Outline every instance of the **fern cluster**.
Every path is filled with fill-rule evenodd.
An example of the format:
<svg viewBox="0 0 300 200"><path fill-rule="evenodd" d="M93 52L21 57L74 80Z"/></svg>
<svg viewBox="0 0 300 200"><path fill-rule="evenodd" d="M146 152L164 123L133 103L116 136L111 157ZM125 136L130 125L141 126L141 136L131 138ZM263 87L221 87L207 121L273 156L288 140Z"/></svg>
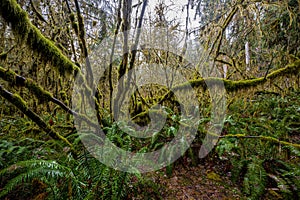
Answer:
<svg viewBox="0 0 300 200"><path fill-rule="evenodd" d="M300 170L299 159L300 158L299 149L287 144L300 143L296 139L300 129L300 111L299 96L297 91L291 91L285 96L280 96L272 94L260 94L253 99L245 101L237 101L230 106L230 114L225 121L225 125L224 132L236 137L223 137L219 142L216 148L220 158L226 160L230 161L232 168L232 180L242 185L244 193L251 199L259 199L267 195L271 195L276 198L295 199L300 199L299 193L300 189L299 185L300 181L299 170ZM262 140L261 137L269 137L277 139L275 140ZM284 145L273 141L282 141L289 142ZM238 111L243 110L243 112Z"/></svg>
<svg viewBox="0 0 300 200"><path fill-rule="evenodd" d="M21 140L6 139L0 140L1 153L0 162L1 167L0 176L0 199L4 198L17 199L118 199L125 199L133 194L140 195L139 190L147 185L151 188L153 188L154 194L149 194L159 196L159 187L138 173L133 174L117 171L102 164L88 152L80 142L81 134L74 133L67 136L73 144L78 152L78 156L76 158L70 153L70 149L62 145L59 141L53 140L44 141L39 139L25 138ZM119 141L122 148L129 150L131 147L131 141L124 138L117 126L113 126L107 129L113 134L108 134L109 138L115 142ZM146 191L143 195L147 195Z"/></svg>

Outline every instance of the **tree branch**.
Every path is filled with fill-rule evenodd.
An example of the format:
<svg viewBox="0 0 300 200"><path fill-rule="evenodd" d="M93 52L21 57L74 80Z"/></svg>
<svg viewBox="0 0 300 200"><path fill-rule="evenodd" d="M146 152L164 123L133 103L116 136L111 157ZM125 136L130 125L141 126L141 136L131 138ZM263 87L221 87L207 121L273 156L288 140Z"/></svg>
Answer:
<svg viewBox="0 0 300 200"><path fill-rule="evenodd" d="M55 131L41 119L38 115L28 108L25 101L18 95L17 94L13 94L8 91L1 85L0 86L0 95L11 103L17 108L21 111L29 118L38 125L41 129L47 133L54 139L58 139L62 141L73 149L73 147L71 143L65 138L57 132Z"/></svg>
<svg viewBox="0 0 300 200"><path fill-rule="evenodd" d="M93 123L92 121L85 116L78 113L69 108L69 107L59 100L57 98L53 97L53 95L47 91L45 91L42 87L37 84L31 79L23 77L17 74L11 70L7 70L3 68L0 65L0 77L4 80L14 85L18 86L25 87L36 96L39 100L48 102L50 101L54 103L59 106L68 113L71 114L76 117L85 122L91 126L98 129L98 125Z"/></svg>
<svg viewBox="0 0 300 200"><path fill-rule="evenodd" d="M176 86L171 89L171 90L161 97L159 104L160 104L164 101L170 98L172 95L171 91L180 90L182 90L190 86L194 88L198 87L202 87L203 89L207 89L207 85L224 85L225 88L227 92L233 92L238 91L244 89L256 87L268 81L269 80L273 80L278 77L287 75L288 74L296 74L300 72L300 59L299 59L294 62L295 63L290 64L283 68L276 70L269 74L265 77L262 77L254 79L250 79L235 81L230 80L221 78L214 77L195 79L197 80L191 80L184 83Z"/></svg>
<svg viewBox="0 0 300 200"><path fill-rule="evenodd" d="M86 43L85 36L84 20L82 15L80 9L78 1L79 0L75 0L75 4L77 15L77 17L79 25L79 38L81 42L81 50L85 59L86 63L85 61L87 71L87 75L86 77L89 84L89 87L93 87L94 81L93 72L91 66L91 64L88 55L88 51Z"/></svg>
<svg viewBox="0 0 300 200"><path fill-rule="evenodd" d="M16 0L1 0L0 9L0 14L6 22L11 24L12 29L16 37L21 41L25 43L32 50L36 53L42 54L41 58L46 62L50 62L54 68L58 70L60 74L65 75L69 75L75 72L75 73L79 71L79 68L75 65L64 55L61 52L55 45L55 44L48 39L40 32L38 28L33 25L29 19L27 14L18 4Z"/></svg>
<svg viewBox="0 0 300 200"><path fill-rule="evenodd" d="M249 136L242 134L228 134L226 135L218 137L221 138L230 138L228 137L235 138L254 138L254 139L256 138L267 141L274 143L276 143L287 146L292 146L298 148L300 148L300 144L297 144L284 141L279 140L279 139L267 136L261 136L263 135L255 136Z"/></svg>
<svg viewBox="0 0 300 200"><path fill-rule="evenodd" d="M300 59L298 59L298 60L291 64L290 64L283 68L276 70L269 74L265 77L262 77L254 79L250 79L235 81L214 77L205 78L205 79L201 78L196 80L192 80L187 82L180 85L175 86L172 90L180 90L185 88L188 86L197 87L201 87L206 88L208 83L211 84L224 84L225 88L227 92L232 92L252 87L255 87L261 84L266 82L268 80L274 80L275 78L289 74L295 74L299 73L300 69Z"/></svg>

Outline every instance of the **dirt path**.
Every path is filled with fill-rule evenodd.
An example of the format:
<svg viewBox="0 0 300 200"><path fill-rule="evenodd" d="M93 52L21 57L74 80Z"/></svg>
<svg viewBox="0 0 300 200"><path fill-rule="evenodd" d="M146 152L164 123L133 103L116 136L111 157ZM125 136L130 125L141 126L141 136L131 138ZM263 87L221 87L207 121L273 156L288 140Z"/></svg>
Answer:
<svg viewBox="0 0 300 200"><path fill-rule="evenodd" d="M245 199L241 192L238 188L233 185L229 178L230 174L224 175L220 175L220 169L217 165L217 167L205 165L198 165L194 167L183 167L181 166L175 167L171 176L167 177L163 171L156 172L150 176L152 176L153 181L162 185L165 186L165 191L162 195L164 199L168 199L172 200L176 199L185 200L191 200L195 199L204 200L213 200L220 199L224 200L228 199Z"/></svg>

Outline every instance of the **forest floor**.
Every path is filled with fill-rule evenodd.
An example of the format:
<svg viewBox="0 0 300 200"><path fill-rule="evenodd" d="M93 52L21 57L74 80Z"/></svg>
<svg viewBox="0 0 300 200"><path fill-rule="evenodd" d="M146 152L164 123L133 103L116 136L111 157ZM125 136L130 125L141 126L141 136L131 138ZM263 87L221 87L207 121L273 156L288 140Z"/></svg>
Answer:
<svg viewBox="0 0 300 200"><path fill-rule="evenodd" d="M188 165L184 166L182 163L175 166L173 170L172 175L167 176L165 171L161 170L156 172L150 173L148 175L152 180L153 182L157 183L163 187L161 195L163 199L168 199L172 200L176 199L183 200L209 200L211 199L216 200L243 199L247 199L240 190L230 179L230 172L226 173L226 171L221 163L218 165L212 165L212 163L205 163L199 164L195 166Z"/></svg>

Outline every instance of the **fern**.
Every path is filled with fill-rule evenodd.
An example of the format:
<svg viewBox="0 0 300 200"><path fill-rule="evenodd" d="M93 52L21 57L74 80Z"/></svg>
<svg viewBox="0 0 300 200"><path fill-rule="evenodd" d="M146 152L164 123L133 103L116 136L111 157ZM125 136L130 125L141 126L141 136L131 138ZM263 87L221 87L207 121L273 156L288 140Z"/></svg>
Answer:
<svg viewBox="0 0 300 200"><path fill-rule="evenodd" d="M26 161L22 161L15 164L0 171L0 177L10 174L16 170L23 169L21 173L15 177L9 180L3 189L0 194L0 198L3 197L12 191L16 187L21 184L32 181L34 179L41 179L46 178L49 180L57 181L62 178L70 182L70 181L74 184L83 184L77 180L70 168L63 166L54 161L40 160L28 160Z"/></svg>
<svg viewBox="0 0 300 200"><path fill-rule="evenodd" d="M128 186L130 183L130 177L131 177L128 173L124 172L120 172L104 166L101 171L97 177L97 181L86 196L85 199L96 199L94 198L101 199L124 199L128 192Z"/></svg>
<svg viewBox="0 0 300 200"><path fill-rule="evenodd" d="M244 183L243 181L244 187L244 191L249 197L249 199L259 199L263 194L265 190L266 184L266 172L263 166L262 167L263 160L258 159L256 158L252 158L252 161L248 164L247 168L248 168L244 178Z"/></svg>
<svg viewBox="0 0 300 200"><path fill-rule="evenodd" d="M281 176L282 181L283 179L285 184L279 184L278 186L279 188L288 189L286 190L282 190L282 191L288 198L292 198L293 197L299 199L300 197L300 168L299 164L292 164L285 162L281 161L277 161L279 162L285 167L277 169L278 174L282 175Z"/></svg>
<svg viewBox="0 0 300 200"><path fill-rule="evenodd" d="M300 157L300 153L299 149L296 148L292 146L285 146L284 148L289 150L292 154L298 157Z"/></svg>
<svg viewBox="0 0 300 200"><path fill-rule="evenodd" d="M284 193L286 197L287 196L290 196L292 193L292 191L291 191L289 186L286 180L278 175L270 174L267 175L276 182L278 189L279 187L280 192Z"/></svg>
<svg viewBox="0 0 300 200"><path fill-rule="evenodd" d="M238 182L241 177L241 176L243 173L244 168L246 167L249 161L244 159L238 159L234 158L236 159L231 159L232 165L233 166L232 173L232 181L234 182Z"/></svg>

